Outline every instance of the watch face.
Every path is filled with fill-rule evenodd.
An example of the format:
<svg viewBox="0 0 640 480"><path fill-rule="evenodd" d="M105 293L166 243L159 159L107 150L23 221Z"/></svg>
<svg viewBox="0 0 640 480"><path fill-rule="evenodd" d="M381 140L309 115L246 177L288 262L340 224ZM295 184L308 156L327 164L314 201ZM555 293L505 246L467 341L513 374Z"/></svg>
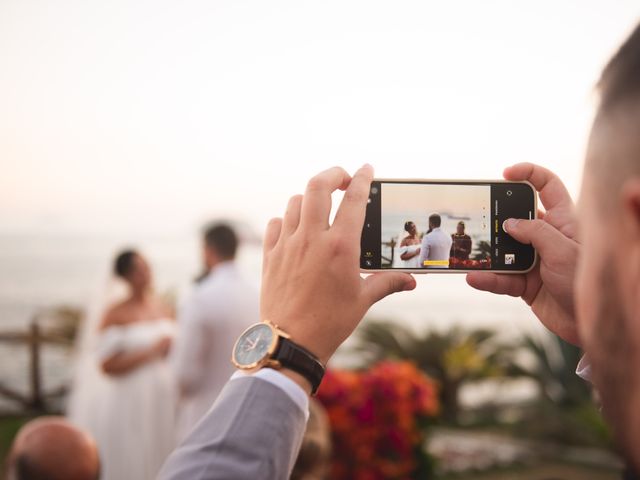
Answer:
<svg viewBox="0 0 640 480"><path fill-rule="evenodd" d="M251 327L246 331L242 335L238 340L234 349L233 356L236 363L240 366L250 367L255 366L263 359L270 354L270 349L274 340L274 333L271 327L266 324L258 324Z"/></svg>

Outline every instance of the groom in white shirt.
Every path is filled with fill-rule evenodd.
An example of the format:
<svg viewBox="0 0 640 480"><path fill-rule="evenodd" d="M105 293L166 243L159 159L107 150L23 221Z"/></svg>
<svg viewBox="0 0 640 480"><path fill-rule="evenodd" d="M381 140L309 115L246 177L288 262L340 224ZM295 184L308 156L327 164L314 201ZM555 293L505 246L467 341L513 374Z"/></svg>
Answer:
<svg viewBox="0 0 640 480"><path fill-rule="evenodd" d="M449 264L450 253L452 242L451 236L441 230L441 216L436 213L429 216L429 231L424 236L422 240L420 258L420 266L424 268L448 268Z"/></svg>
<svg viewBox="0 0 640 480"><path fill-rule="evenodd" d="M203 241L203 256L207 272L181 307L178 318L179 334L172 351L172 358L180 392L180 401L178 413L178 439L181 440L210 408L233 371L230 361L232 345L245 328L259 320L259 302L258 291L239 272L234 261L239 242L235 231L227 224L214 224L205 231Z"/></svg>

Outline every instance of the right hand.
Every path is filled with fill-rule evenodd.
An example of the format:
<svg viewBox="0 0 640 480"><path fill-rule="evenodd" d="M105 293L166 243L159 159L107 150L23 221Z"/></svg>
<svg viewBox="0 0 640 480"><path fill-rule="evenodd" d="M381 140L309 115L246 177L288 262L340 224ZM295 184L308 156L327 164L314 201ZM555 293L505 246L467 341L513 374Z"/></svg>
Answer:
<svg viewBox="0 0 640 480"><path fill-rule="evenodd" d="M367 165L358 170L352 178L342 168L334 167L319 174L309 181L305 195L292 196L283 219L272 219L267 228L264 244L263 277L261 296L261 315L263 320L271 320L291 335L293 341L311 351L325 364L344 340L351 334L371 305L392 293L415 289L416 283L411 275L399 272L380 272L362 278L360 272L360 241L373 173L373 168ZM329 223L332 192L338 189L346 190L332 224Z"/></svg>
<svg viewBox="0 0 640 480"><path fill-rule="evenodd" d="M505 169L504 178L511 181L527 180L537 189L546 212L534 220L508 220L505 225L508 233L519 242L533 245L539 255L539 260L533 270L525 274L516 275L475 272L467 274L467 283L477 289L499 294L521 297L531 308L533 312L548 329L569 343L580 346L580 342L575 317L573 286L577 259L580 247L577 237L578 230L574 204L562 181L552 172L540 166L529 163L521 163Z"/></svg>

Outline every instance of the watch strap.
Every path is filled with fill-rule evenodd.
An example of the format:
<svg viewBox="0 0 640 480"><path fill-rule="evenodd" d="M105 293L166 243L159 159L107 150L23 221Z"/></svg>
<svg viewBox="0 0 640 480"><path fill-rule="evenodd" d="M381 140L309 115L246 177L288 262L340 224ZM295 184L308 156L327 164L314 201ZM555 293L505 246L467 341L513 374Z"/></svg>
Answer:
<svg viewBox="0 0 640 480"><path fill-rule="evenodd" d="M298 373L307 379L310 383L312 387L311 395L315 395L325 373L325 368L320 360L309 351L286 338L280 337L279 345L271 358L278 361L283 366Z"/></svg>

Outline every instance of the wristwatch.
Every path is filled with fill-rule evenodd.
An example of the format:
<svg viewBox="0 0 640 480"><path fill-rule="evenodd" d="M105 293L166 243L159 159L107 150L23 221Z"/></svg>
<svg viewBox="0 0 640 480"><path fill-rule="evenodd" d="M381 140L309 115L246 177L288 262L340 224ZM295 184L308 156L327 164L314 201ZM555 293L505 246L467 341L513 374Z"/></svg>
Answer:
<svg viewBox="0 0 640 480"><path fill-rule="evenodd" d="M284 367L297 372L308 380L313 388L311 394L315 395L324 375L325 367L317 357L304 348L296 344L290 339L290 335L283 331L276 325L267 320L251 326L242 333L234 345L232 356L232 363L241 370L252 371L265 367L278 369Z"/></svg>

